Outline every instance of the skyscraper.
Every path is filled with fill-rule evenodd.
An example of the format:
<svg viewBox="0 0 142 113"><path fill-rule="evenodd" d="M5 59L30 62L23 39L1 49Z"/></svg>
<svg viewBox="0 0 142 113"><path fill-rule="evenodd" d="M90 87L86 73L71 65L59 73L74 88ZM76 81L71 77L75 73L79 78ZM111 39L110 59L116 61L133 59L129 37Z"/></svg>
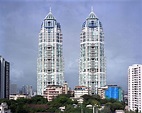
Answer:
<svg viewBox="0 0 142 113"><path fill-rule="evenodd" d="M43 23L42 21L41 29L39 35L39 42L38 46L39 48L38 52L37 67L37 94L42 96L44 91L48 85L63 85L64 81L64 77L63 72L64 72L63 65L63 61L62 38L61 27L60 23L58 23L52 14L51 9L50 10L50 11L46 17L45 16Z"/></svg>
<svg viewBox="0 0 142 113"><path fill-rule="evenodd" d="M10 94L17 94L17 84L10 84Z"/></svg>
<svg viewBox="0 0 142 113"><path fill-rule="evenodd" d="M129 66L128 71L128 109L134 111L139 110L137 111L142 112L142 65L137 64L133 64L135 65Z"/></svg>
<svg viewBox="0 0 142 113"><path fill-rule="evenodd" d="M5 59L0 56L0 98L5 98L9 99L9 89L10 85L9 87L10 79L9 81L10 75L10 63L6 61L5 60Z"/></svg>
<svg viewBox="0 0 142 113"><path fill-rule="evenodd" d="M32 97L33 95L33 89L31 85L23 85L21 90L21 94L22 94Z"/></svg>
<svg viewBox="0 0 142 113"><path fill-rule="evenodd" d="M91 92L91 94L95 94L97 93L97 89L101 87L106 85L106 68L105 63L104 46L104 35L102 25L98 18L93 11L93 9L92 9L89 15L86 20L83 24L82 26L82 30L80 36L80 54L79 71L79 85L86 86L90 88Z"/></svg>

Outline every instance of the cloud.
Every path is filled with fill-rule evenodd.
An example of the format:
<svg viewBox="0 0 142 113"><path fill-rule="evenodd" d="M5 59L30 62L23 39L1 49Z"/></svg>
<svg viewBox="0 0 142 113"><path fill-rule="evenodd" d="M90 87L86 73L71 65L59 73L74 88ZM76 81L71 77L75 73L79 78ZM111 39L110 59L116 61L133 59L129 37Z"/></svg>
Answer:
<svg viewBox="0 0 142 113"><path fill-rule="evenodd" d="M72 87L78 84L78 76L80 48L80 35L82 23L83 23L89 14L92 6L94 6L94 10L96 14L102 23L105 35L105 55L107 59L107 80L109 84L118 84L127 89L127 72L128 66L134 63L142 64L142 51L141 53L142 44L141 46L142 40L141 38L142 34L142 21L141 19L142 15L139 13L142 11L141 7L141 1L134 2L132 1L127 2L117 1L116 2L103 0L99 1L64 1L16 1L10 1L0 1L0 50L0 54L7 60L11 63L11 81L16 83L20 86L26 84L31 84L36 89L36 65L38 50L38 32L39 34L41 24L45 16L48 14L50 5L52 8L52 12L57 20L61 25L63 36L63 51L65 63L65 78Z"/></svg>

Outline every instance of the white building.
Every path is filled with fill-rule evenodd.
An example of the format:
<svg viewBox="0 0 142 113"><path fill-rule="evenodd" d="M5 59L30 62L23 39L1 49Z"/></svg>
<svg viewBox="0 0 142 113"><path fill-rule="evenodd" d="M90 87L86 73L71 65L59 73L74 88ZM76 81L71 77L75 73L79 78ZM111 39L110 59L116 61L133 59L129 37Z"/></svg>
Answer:
<svg viewBox="0 0 142 113"><path fill-rule="evenodd" d="M124 110L115 110L115 113L125 113Z"/></svg>
<svg viewBox="0 0 142 113"><path fill-rule="evenodd" d="M0 108L0 113L11 113L11 110L8 109L8 107L7 103L1 103Z"/></svg>
<svg viewBox="0 0 142 113"><path fill-rule="evenodd" d="M11 94L10 96L9 94L9 99L12 100L16 100L20 98L28 98L28 96L27 95L19 94Z"/></svg>
<svg viewBox="0 0 142 113"><path fill-rule="evenodd" d="M98 88L98 95L99 95L101 99L105 99L106 97L105 96L105 92L108 88L108 86L103 86L105 87Z"/></svg>
<svg viewBox="0 0 142 113"><path fill-rule="evenodd" d="M74 90L74 98L79 98L84 95L86 94L87 96L89 93L89 89L85 86L76 86Z"/></svg>
<svg viewBox="0 0 142 113"><path fill-rule="evenodd" d="M43 93L48 85L60 85L62 86L64 82L63 70L63 61L62 38L61 28L60 23L58 23L52 14L50 9L50 11L46 17L45 16L43 23L42 21L41 29L39 35L39 42L38 46L39 50L38 51L37 68L37 95L43 95Z"/></svg>
<svg viewBox="0 0 142 113"><path fill-rule="evenodd" d="M135 65L129 66L128 71L128 110L130 110L134 111L138 109L138 111L142 113L142 65L137 64L133 64Z"/></svg>
<svg viewBox="0 0 142 113"><path fill-rule="evenodd" d="M106 85L106 67L105 63L104 46L104 35L102 25L100 21L93 11L93 8L86 20L83 24L82 26L82 30L80 36L80 55L79 72L79 85L82 86L90 87L92 92L90 93L94 94L97 94L97 89L101 87Z"/></svg>

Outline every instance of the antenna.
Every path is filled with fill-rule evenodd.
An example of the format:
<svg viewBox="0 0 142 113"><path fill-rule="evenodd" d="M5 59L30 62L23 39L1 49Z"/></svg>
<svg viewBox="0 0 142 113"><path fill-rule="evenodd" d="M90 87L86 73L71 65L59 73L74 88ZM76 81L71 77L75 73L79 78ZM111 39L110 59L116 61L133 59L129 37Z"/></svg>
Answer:
<svg viewBox="0 0 142 113"><path fill-rule="evenodd" d="M91 6L91 12L93 12L93 6Z"/></svg>
<svg viewBox="0 0 142 113"><path fill-rule="evenodd" d="M51 14L51 6L49 9L49 10Z"/></svg>

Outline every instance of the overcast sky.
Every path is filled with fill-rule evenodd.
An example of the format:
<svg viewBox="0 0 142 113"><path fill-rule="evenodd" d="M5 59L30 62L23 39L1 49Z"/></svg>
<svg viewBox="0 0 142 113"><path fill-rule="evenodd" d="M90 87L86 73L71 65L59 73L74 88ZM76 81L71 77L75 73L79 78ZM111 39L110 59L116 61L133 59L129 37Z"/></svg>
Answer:
<svg viewBox="0 0 142 113"><path fill-rule="evenodd" d="M104 31L105 37L105 53L107 65L107 84L116 84L120 86L125 90L127 90L127 70L129 65L136 64L142 64L142 0L50 0L0 0L0 55L10 62L11 66L10 73L11 83L16 83L20 87L27 84L32 86L36 89L36 67L38 51L38 34L40 30L42 21L48 13L51 6L52 10L52 13L56 19L61 25L63 36L63 52L65 64L65 79L68 83L71 88L74 88L74 86L78 85L78 72L80 41L80 37L81 27L83 23L88 16L91 10L92 5L95 13L102 23Z"/></svg>

